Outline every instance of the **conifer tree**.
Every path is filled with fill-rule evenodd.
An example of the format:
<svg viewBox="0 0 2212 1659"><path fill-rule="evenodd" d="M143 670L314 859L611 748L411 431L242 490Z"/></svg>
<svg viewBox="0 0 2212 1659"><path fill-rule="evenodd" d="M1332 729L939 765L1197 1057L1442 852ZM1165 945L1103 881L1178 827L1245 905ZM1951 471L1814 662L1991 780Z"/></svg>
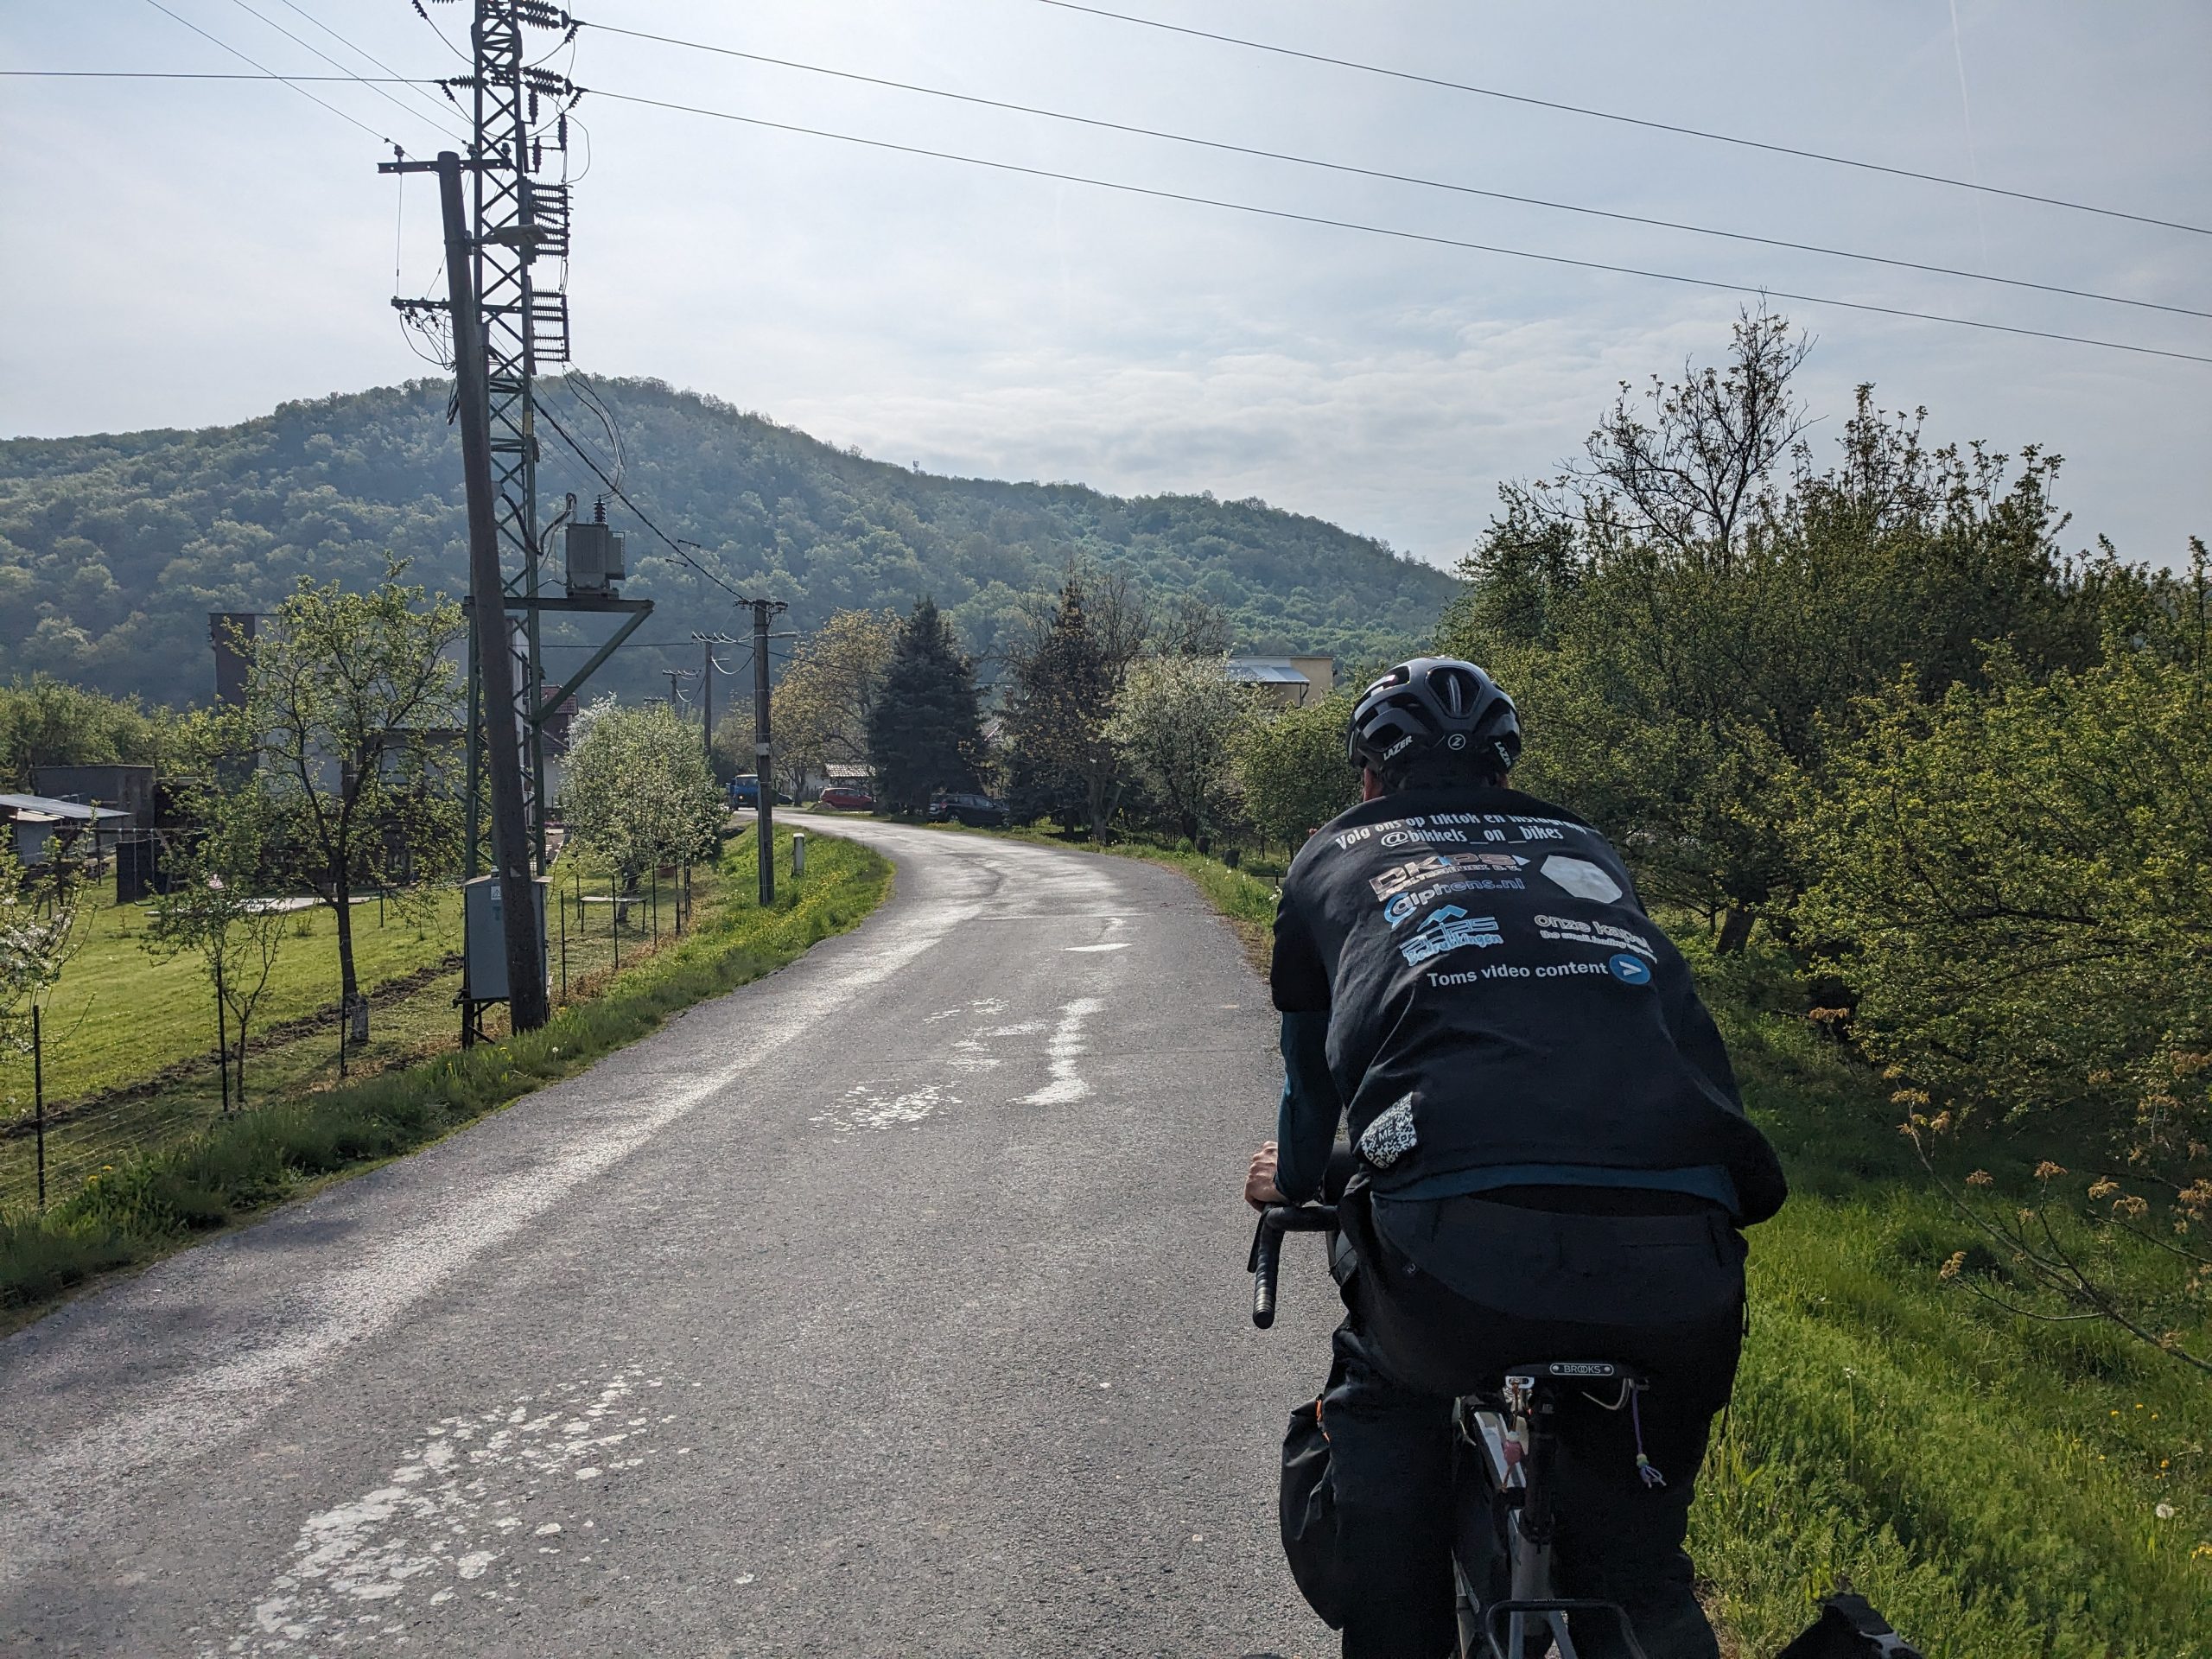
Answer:
<svg viewBox="0 0 2212 1659"><path fill-rule="evenodd" d="M899 627L887 666L868 717L868 748L880 804L895 811L925 810L933 791L972 790L983 750L979 700L972 664L959 649L954 632L931 598L923 598Z"/></svg>
<svg viewBox="0 0 2212 1659"><path fill-rule="evenodd" d="M1049 613L1041 618L1029 643L1014 655L1007 731L1012 758L1012 803L1018 818L1049 814L1065 827L1084 826L1095 840L1103 840L1125 783L1122 755L1105 733L1130 664L1141 654L1153 630L1150 614L1140 596L1119 575L1085 578L1071 574Z"/></svg>

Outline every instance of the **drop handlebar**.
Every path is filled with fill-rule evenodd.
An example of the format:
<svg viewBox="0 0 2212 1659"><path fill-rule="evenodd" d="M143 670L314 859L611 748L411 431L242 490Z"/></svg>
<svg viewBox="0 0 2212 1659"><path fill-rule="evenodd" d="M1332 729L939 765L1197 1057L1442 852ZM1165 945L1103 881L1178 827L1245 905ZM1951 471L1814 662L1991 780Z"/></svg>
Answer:
<svg viewBox="0 0 2212 1659"><path fill-rule="evenodd" d="M1258 1329L1270 1329L1274 1320L1279 1254L1282 1235L1287 1231L1325 1231L1335 1229L1338 1217L1334 1205L1274 1205L1265 1207L1259 1217L1247 1269L1255 1275L1252 1320Z"/></svg>

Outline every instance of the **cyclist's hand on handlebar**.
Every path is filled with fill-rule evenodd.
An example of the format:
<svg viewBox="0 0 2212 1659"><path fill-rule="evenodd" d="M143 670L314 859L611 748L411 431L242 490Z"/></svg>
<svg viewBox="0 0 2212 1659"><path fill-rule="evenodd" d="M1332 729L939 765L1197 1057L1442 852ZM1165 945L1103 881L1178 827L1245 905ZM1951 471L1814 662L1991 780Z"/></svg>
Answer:
<svg viewBox="0 0 2212 1659"><path fill-rule="evenodd" d="M1263 1209L1271 1205L1281 1205L1287 1201L1274 1182L1278 1164L1277 1143L1272 1140L1264 1142L1253 1155L1249 1166L1244 1189L1245 1201L1255 1209Z"/></svg>

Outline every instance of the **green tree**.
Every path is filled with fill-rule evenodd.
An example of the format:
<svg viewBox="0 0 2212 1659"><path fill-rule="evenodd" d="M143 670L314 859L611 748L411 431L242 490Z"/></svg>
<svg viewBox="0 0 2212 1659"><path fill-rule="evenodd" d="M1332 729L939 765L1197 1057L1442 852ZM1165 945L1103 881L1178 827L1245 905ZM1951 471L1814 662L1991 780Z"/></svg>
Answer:
<svg viewBox="0 0 2212 1659"><path fill-rule="evenodd" d="M1106 733L1128 670L1143 652L1152 630L1148 608L1124 577L1070 575L1052 605L1032 617L1028 635L1011 653L1011 691L1006 712L1006 739L1010 755L1012 805L1021 818L1049 814L1065 827L1084 826L1094 841L1103 841L1127 780L1122 753Z"/></svg>
<svg viewBox="0 0 2212 1659"><path fill-rule="evenodd" d="M908 618L900 623L867 725L868 753L880 801L894 811L925 810L933 791L974 788L984 752L979 699L972 663L959 649L951 627L931 598L918 601Z"/></svg>
<svg viewBox="0 0 2212 1659"><path fill-rule="evenodd" d="M1738 322L1727 369L1693 371L1639 406L1624 396L1560 478L1504 489L1503 512L1463 569L1471 587L1440 625L1438 645L1488 665L1520 704L1530 741L1518 779L1585 812L1621 836L1650 894L1720 919L1723 947L1740 945L1756 914L1778 914L1805 879L1786 833L1795 804L1836 735L1852 731L1857 703L1910 666L1916 696L1981 681L1986 642L2006 640L2031 674L2094 659L2099 629L2139 595L2140 577L2110 556L2078 565L2060 556L2049 488L2057 460L2028 449L2016 477L2004 455L1923 446L1920 417L1885 415L1862 387L1835 464L1821 470L1798 436L1803 419L1789 383L1804 353L1781 319L1758 313Z"/></svg>
<svg viewBox="0 0 2212 1659"><path fill-rule="evenodd" d="M27 889L26 874L10 849L0 844L0 1053L32 1057L32 1078L60 1033L43 1016L67 964L85 944L89 933L86 905L71 900L72 886L63 873L64 850L50 849L43 896L36 899ZM30 1101L10 1092L4 1102L11 1117L36 1104L35 1090ZM20 1078L23 1069L10 1068Z"/></svg>
<svg viewBox="0 0 2212 1659"><path fill-rule="evenodd" d="M1231 752L1245 814L1262 836L1295 852L1309 834L1358 801L1361 779L1347 758L1346 734L1356 696L1347 690L1310 705L1263 713L1243 727Z"/></svg>
<svg viewBox="0 0 2212 1659"><path fill-rule="evenodd" d="M86 936L82 907L57 900L40 907L26 890L25 870L10 849L0 845L0 1050L29 1055L34 1042L33 1007L44 1008L48 995Z"/></svg>
<svg viewBox="0 0 2212 1659"><path fill-rule="evenodd" d="M450 784L461 709L459 675L448 653L465 632L460 606L401 582L406 566L392 559L380 584L362 594L302 576L264 631L248 642L246 704L233 726L235 753L254 754L272 817L269 842L282 851L283 874L307 887L335 916L343 1008L357 1042L367 1039L367 1003L359 993L352 926L353 893L360 887L394 887L404 906L429 899L427 885L451 870L459 853L460 815Z"/></svg>
<svg viewBox="0 0 2212 1659"><path fill-rule="evenodd" d="M214 997L224 1112L245 1104L245 1071L251 1022L269 988L292 919L279 897L268 893L265 883L280 860L270 837L276 822L273 804L257 779L233 789L202 787L193 791L196 837L169 855L170 889L155 900L142 948L160 960L197 954ZM211 722L194 722L204 734Z"/></svg>
<svg viewBox="0 0 2212 1659"><path fill-rule="evenodd" d="M135 697L115 698L41 674L16 677L0 690L0 788L22 792L34 789L33 769L45 765L162 764L169 759L175 721L168 709L146 709Z"/></svg>
<svg viewBox="0 0 2212 1659"><path fill-rule="evenodd" d="M879 687L892 659L899 632L898 620L887 611L840 610L803 640L772 695L772 708L778 779L796 798L810 775L823 774L830 765L867 765L868 759L868 722ZM750 710L743 715L741 741L728 744L732 752L750 755L753 738Z"/></svg>
<svg viewBox="0 0 2212 1659"><path fill-rule="evenodd" d="M1127 766L1151 793L1179 835L1190 841L1220 827L1236 809L1236 775L1230 762L1242 726L1255 716L1250 688L1230 682L1221 656L1168 655L1141 659L1130 667L1103 735L1118 748Z"/></svg>
<svg viewBox="0 0 2212 1659"><path fill-rule="evenodd" d="M1948 1189L1985 1239L1977 1287L2065 1316L2106 1317L2212 1370L2212 1352L2187 1345L2178 1332L2202 1321L2212 1254L2199 1239L2212 1217L2212 592L2200 543L2190 579L2162 583L2152 626L2111 638L2105 661L2035 679L2000 649L1986 685L1955 684L1931 704L1905 675L1871 709L1864 731L1841 750L1798 836L1802 860L1819 875L1794 912L1822 968L1848 988L1850 1033L1897 1084L1896 1099L1931 1160L1979 1153L2003 1167L2031 1147L2042 1152L2029 1190L1984 1170ZM2191 1276L2141 1271L2180 1259Z"/></svg>
<svg viewBox="0 0 2212 1659"><path fill-rule="evenodd" d="M578 845L606 861L633 890L645 870L664 864L694 865L712 857L728 809L701 753L696 730L664 704L621 709L610 695L585 708L575 721L560 802L565 825Z"/></svg>

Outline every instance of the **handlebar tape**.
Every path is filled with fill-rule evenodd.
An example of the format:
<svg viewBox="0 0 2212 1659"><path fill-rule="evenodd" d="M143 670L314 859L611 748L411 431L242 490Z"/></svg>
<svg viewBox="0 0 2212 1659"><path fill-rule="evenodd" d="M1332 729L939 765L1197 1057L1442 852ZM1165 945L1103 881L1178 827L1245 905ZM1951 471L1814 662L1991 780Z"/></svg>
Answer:
<svg viewBox="0 0 2212 1659"><path fill-rule="evenodd" d="M1272 1212L1262 1215L1255 1235L1251 1258L1255 1279L1252 1319L1255 1327L1264 1330L1272 1327L1275 1315L1276 1284L1282 1228Z"/></svg>
<svg viewBox="0 0 2212 1659"><path fill-rule="evenodd" d="M1247 1268L1255 1275L1253 1320L1256 1328L1270 1329L1275 1316L1277 1277L1281 1239L1285 1231L1324 1231L1337 1225L1337 1210L1333 1205L1313 1205L1300 1206L1270 1205L1261 1213Z"/></svg>

